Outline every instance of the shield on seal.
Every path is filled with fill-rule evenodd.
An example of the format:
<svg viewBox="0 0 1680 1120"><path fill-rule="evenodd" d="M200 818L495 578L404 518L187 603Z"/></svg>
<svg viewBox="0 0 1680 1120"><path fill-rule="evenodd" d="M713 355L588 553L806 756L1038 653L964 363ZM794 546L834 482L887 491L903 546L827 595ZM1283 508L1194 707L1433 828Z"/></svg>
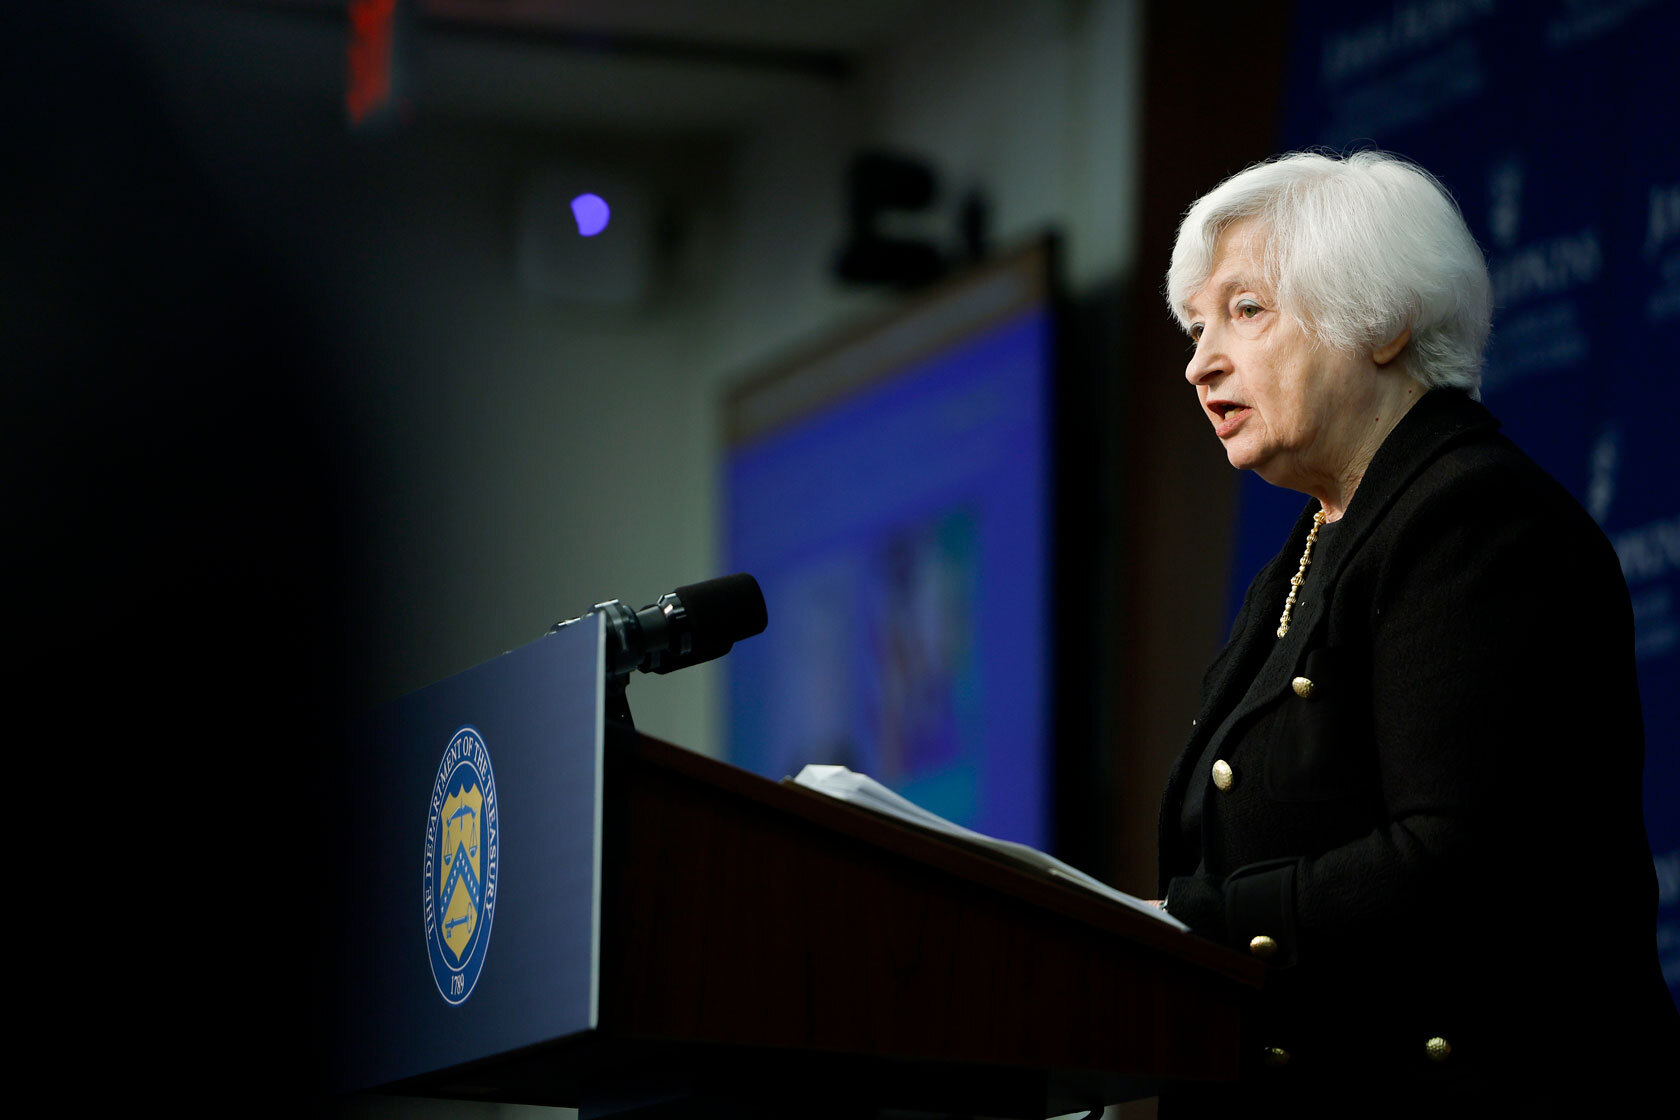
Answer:
<svg viewBox="0 0 1680 1120"><path fill-rule="evenodd" d="M473 941L481 910L482 882L481 827L483 796L476 782L469 780L469 785L445 799L442 810L442 875L438 878L437 911L441 916L440 932L443 941L458 963Z"/></svg>

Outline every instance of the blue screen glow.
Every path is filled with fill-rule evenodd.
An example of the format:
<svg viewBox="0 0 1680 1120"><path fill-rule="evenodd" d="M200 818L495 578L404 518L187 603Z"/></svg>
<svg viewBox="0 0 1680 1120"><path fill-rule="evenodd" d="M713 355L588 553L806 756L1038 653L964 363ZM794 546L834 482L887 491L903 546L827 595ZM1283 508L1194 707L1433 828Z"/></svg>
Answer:
<svg viewBox="0 0 1680 1120"><path fill-rule="evenodd" d="M773 624L730 655L730 761L774 779L795 773L806 763L837 763L865 772L942 816L989 834L1040 846L1048 843L1046 714L1047 414L1052 322L1038 306L897 370L894 375L733 450L726 467L729 569L753 572L764 589Z"/></svg>

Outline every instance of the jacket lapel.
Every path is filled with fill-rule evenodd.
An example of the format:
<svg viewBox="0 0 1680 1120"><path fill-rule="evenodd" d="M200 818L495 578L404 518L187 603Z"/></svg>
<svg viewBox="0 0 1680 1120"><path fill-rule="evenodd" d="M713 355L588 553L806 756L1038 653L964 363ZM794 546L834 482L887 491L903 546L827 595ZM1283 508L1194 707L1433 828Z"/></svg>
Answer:
<svg viewBox="0 0 1680 1120"><path fill-rule="evenodd" d="M1233 636L1204 679L1200 722L1207 722L1212 715L1229 710L1246 689L1259 665L1267 658L1276 641L1277 618L1287 593L1287 586L1316 509L1316 503L1307 502L1279 553L1250 585L1233 631Z"/></svg>
<svg viewBox="0 0 1680 1120"><path fill-rule="evenodd" d="M1272 608L1281 609L1283 591L1274 597L1270 590L1286 583L1290 573L1283 572L1290 550L1287 544L1250 585L1233 626L1231 637L1204 676L1200 708L1189 738L1169 772L1158 828L1158 859L1161 889L1165 889L1166 868L1171 865L1179 834L1177 817L1187 781L1208 739L1218 728L1223 713L1239 700L1275 642L1276 616ZM1314 503L1308 503L1287 540L1304 539L1314 511Z"/></svg>

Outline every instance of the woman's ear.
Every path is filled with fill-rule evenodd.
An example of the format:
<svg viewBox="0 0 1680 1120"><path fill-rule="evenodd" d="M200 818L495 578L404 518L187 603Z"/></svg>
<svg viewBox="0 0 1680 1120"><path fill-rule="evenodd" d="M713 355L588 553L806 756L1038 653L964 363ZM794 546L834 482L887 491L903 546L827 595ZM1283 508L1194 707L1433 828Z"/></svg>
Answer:
<svg viewBox="0 0 1680 1120"><path fill-rule="evenodd" d="M1372 352L1372 357L1375 364L1379 366L1387 366L1401 352L1409 341L1411 332L1409 327L1405 327L1399 334L1389 341L1375 348Z"/></svg>

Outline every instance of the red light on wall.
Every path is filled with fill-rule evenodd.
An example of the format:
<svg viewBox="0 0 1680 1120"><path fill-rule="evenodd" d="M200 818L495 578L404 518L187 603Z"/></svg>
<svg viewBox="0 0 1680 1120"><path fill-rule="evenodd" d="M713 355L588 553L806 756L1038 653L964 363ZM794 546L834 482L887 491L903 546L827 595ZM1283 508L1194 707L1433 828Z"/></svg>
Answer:
<svg viewBox="0 0 1680 1120"><path fill-rule="evenodd" d="M347 56L348 69L345 102L350 121L354 126L369 123L373 118L386 116L394 104L394 46L397 0L351 0L348 10L350 35Z"/></svg>

